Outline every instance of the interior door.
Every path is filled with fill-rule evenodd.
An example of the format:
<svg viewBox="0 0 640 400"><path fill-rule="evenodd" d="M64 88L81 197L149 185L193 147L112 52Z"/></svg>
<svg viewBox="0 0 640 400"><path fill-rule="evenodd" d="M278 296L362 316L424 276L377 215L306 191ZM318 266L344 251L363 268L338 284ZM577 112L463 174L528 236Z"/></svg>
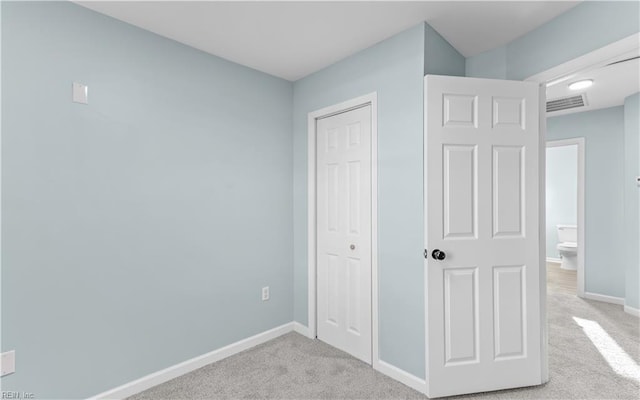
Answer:
<svg viewBox="0 0 640 400"><path fill-rule="evenodd" d="M317 337L329 344L371 365L372 350L371 287L371 106L369 105L328 117L317 121L317 269Z"/></svg>
<svg viewBox="0 0 640 400"><path fill-rule="evenodd" d="M426 266L427 396L437 397L541 384L541 314L540 199L540 152L542 136L539 119L539 89L537 83L440 76L425 76L425 162Z"/></svg>

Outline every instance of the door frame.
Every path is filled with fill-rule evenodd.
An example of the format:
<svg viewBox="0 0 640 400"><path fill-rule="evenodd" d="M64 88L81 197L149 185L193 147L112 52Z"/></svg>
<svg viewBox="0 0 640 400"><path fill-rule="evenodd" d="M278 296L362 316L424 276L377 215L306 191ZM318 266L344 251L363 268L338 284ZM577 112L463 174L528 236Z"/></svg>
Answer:
<svg viewBox="0 0 640 400"><path fill-rule="evenodd" d="M317 168L316 152L317 144L317 120L370 105L371 109L371 280L372 287L371 296L372 324L371 328L372 348L372 367L377 368L379 359L378 354L378 251L377 241L378 235L377 227L378 223L377 218L377 92L374 92L308 113L308 184L307 201L308 219L307 230L308 242L307 246L308 260L308 337L315 340L317 336L317 282L316 277L317 271L316 246L317 232L316 219L317 211L316 204L317 176L316 172Z"/></svg>
<svg viewBox="0 0 640 400"><path fill-rule="evenodd" d="M577 294L580 298L585 296L585 224L586 221L585 216L585 141L584 137L577 137L573 138L547 141L545 150L554 147L560 147L573 145L577 145L577 216L578 236L577 240L578 252L577 256L578 260L577 275ZM549 258L547 254L546 260L549 262Z"/></svg>

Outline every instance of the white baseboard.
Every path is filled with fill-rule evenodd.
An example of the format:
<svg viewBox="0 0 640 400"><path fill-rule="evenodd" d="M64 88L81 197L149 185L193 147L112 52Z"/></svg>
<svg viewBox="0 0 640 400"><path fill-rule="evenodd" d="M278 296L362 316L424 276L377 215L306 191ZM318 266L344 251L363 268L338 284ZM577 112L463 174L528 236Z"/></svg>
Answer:
<svg viewBox="0 0 640 400"><path fill-rule="evenodd" d="M221 348L175 365L99 394L88 400L116 399L123 399L180 376L209 364L223 359L255 346L266 342L294 330L294 323L290 322L267 331L263 332Z"/></svg>
<svg viewBox="0 0 640 400"><path fill-rule="evenodd" d="M547 257L546 260L547 262L552 263L561 264L562 262L563 261L559 258L557 258Z"/></svg>
<svg viewBox="0 0 640 400"><path fill-rule="evenodd" d="M223 359L293 331L309 337L309 328L298 322L290 322L210 352L175 365L91 397L87 400L117 400L126 398L212 363ZM383 361L377 360L372 368L422 393L426 393L426 381Z"/></svg>
<svg viewBox="0 0 640 400"><path fill-rule="evenodd" d="M304 336L309 338L310 337L309 328L300 323L296 321L294 321L293 324L293 330L298 333Z"/></svg>
<svg viewBox="0 0 640 400"><path fill-rule="evenodd" d="M624 306L624 310L625 312L635 316L638 317L640 317L640 309L629 306L625 304Z"/></svg>
<svg viewBox="0 0 640 400"><path fill-rule="evenodd" d="M624 300L623 298L605 295L595 293L585 292L584 294L584 298L588 299L615 304L622 305L624 304Z"/></svg>
<svg viewBox="0 0 640 400"><path fill-rule="evenodd" d="M420 392L421 393L425 393L426 389L426 381L415 376L399 368L380 360L376 360L373 364L374 369ZM293 329L294 331L312 339L315 339L310 336L310 332L308 327L298 322L293 322Z"/></svg>
<svg viewBox="0 0 640 400"><path fill-rule="evenodd" d="M374 369L418 391L421 393L426 393L426 381L415 376L397 367L380 360L376 361L378 362L374 362Z"/></svg>

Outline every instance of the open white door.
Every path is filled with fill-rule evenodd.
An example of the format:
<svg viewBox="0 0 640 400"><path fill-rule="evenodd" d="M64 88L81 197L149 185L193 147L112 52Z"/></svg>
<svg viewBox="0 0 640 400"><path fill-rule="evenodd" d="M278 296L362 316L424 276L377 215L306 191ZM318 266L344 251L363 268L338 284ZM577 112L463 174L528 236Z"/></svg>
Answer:
<svg viewBox="0 0 640 400"><path fill-rule="evenodd" d="M540 209L541 173L540 152L542 137L539 115L539 88L537 83L440 76L425 76L425 226L427 394L430 398L542 384L542 336L541 297L543 293L540 248Z"/></svg>

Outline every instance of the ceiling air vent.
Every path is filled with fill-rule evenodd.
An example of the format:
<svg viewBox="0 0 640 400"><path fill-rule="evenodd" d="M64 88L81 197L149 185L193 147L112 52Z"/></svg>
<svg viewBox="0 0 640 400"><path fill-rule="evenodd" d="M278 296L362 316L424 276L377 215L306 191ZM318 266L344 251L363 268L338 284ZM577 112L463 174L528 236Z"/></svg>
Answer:
<svg viewBox="0 0 640 400"><path fill-rule="evenodd" d="M546 112L552 112L559 111L573 108L582 107L586 106L586 95L584 94L568 97L547 101L546 106Z"/></svg>

